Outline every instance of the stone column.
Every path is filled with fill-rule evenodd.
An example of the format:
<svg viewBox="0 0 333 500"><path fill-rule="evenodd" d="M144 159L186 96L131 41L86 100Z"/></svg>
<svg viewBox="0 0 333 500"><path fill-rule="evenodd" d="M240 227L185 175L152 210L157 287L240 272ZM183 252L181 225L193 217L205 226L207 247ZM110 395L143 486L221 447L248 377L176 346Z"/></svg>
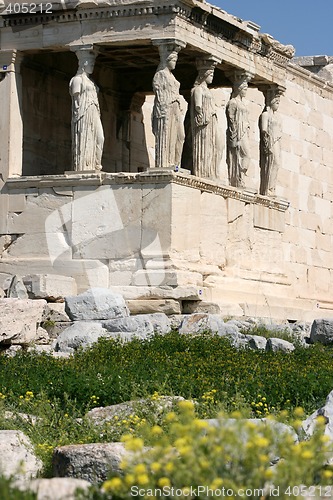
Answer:
<svg viewBox="0 0 333 500"><path fill-rule="evenodd" d="M260 194L270 196L274 196L275 192L277 176L281 161L281 149L282 125L278 110L280 98L284 91L283 87L274 84L270 85L259 86L259 90L262 91L265 97L265 108L259 119L260 137Z"/></svg>
<svg viewBox="0 0 333 500"><path fill-rule="evenodd" d="M245 187L244 178L248 169L250 159L249 138L249 130L250 126L248 110L248 105L244 99L247 93L248 83L254 75L243 70L236 70L230 74L226 75L231 79L233 86L231 97L227 105L226 110L228 124L227 135L227 160L229 176L229 182L231 186L238 187Z"/></svg>
<svg viewBox="0 0 333 500"><path fill-rule="evenodd" d="M95 83L91 78L91 74L93 73L96 55L92 45L84 45L82 46L71 46L70 49L75 52L78 60L78 70L75 76L71 80L69 86L69 91L72 98L72 121L71 125L72 137L72 167L73 171L102 171L102 157L104 141L104 135L101 118L98 96L99 89Z"/></svg>
<svg viewBox="0 0 333 500"><path fill-rule="evenodd" d="M22 108L22 80L20 72L20 67L23 55L15 50L0 51L0 100L1 104L0 123L0 174L4 182L9 177L18 177L22 175L23 125Z"/></svg>
<svg viewBox="0 0 333 500"><path fill-rule="evenodd" d="M193 174L199 177L203 177L213 179L219 178L219 167L221 162L223 151L223 145L222 134L218 123L217 110L213 96L208 86L213 82L214 72L216 65L222 61L210 54L205 57L197 58L196 63L198 74L191 92L191 120L193 155Z"/></svg>
<svg viewBox="0 0 333 500"><path fill-rule="evenodd" d="M172 168L176 166L180 166L183 146L185 137L183 111L181 108L181 103L179 90L180 84L176 79L172 73L176 66L179 51L187 45L183 42L178 40L168 39L153 40L153 44L158 46L160 57L160 63L156 71L153 81L153 89L155 96L153 111L152 127L155 138L155 166L158 168Z"/></svg>

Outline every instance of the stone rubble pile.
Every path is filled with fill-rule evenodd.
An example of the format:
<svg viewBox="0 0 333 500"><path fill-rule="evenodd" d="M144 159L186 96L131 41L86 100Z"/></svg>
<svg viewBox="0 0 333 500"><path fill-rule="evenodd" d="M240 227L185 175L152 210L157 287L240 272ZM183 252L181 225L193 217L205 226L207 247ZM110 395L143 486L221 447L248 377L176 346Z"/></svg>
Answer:
<svg viewBox="0 0 333 500"><path fill-rule="evenodd" d="M198 292L194 287L180 290L164 287L157 288L141 287L118 287L122 293L106 288L92 288L76 296L76 283L72 278L54 275L30 275L22 277L14 276L7 279L0 290L0 348L9 355L13 355L22 348L39 352L48 352L55 356L68 356L79 348L89 347L101 337L111 337L126 341L136 338L149 339L155 332L164 334L176 329L182 335L195 335L204 332L212 332L229 339L235 347L264 350L289 352L294 350L296 341L306 346L319 341L324 345L333 344L333 319L317 319L312 324L299 322L279 324L254 318L224 319L219 305L199 300ZM268 339L260 335L260 326L264 326L266 331L283 333L288 340L273 337ZM258 336L251 334L252 327L257 327Z"/></svg>

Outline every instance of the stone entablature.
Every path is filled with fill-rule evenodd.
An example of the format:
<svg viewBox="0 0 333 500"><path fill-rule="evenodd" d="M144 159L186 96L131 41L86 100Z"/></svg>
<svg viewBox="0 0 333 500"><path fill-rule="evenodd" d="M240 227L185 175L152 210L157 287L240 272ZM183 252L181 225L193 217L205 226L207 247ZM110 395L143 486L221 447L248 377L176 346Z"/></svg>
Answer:
<svg viewBox="0 0 333 500"><path fill-rule="evenodd" d="M71 172L64 175L50 176L38 176L24 177L13 179L8 179L6 184L9 194L13 191L18 189L23 190L32 188L61 187L88 186L96 186L132 184L160 184L173 183L199 190L202 192L211 193L227 199L229 198L266 207L283 212L287 210L290 204L287 200L274 198L263 196L254 191L243 189L238 189L231 186L222 185L208 179L201 179L188 173L176 172L169 169L161 168L141 173L122 173L114 174L101 172L99 173L89 173Z"/></svg>

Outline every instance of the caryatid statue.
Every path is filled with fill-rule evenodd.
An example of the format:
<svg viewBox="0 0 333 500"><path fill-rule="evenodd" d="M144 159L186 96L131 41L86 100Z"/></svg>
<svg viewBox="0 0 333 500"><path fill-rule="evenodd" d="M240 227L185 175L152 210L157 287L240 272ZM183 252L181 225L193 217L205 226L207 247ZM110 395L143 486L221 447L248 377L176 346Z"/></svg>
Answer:
<svg viewBox="0 0 333 500"><path fill-rule="evenodd" d="M180 84L176 79L172 73L176 66L178 58L178 53L185 44L177 41L166 41L159 40L154 43L158 45L160 56L160 63L153 79L153 89L155 96L152 119L152 127L155 138L155 166L165 168L180 166L184 140L185 138L183 113L181 109L180 93L179 92Z"/></svg>
<svg viewBox="0 0 333 500"><path fill-rule="evenodd" d="M98 87L90 77L93 71L96 55L91 49L82 48L76 51L78 62L78 70L75 76L70 80L69 89L72 100L72 121L71 125L72 133L72 167L74 171L97 170L102 170L101 162L104 142L104 135L101 121L99 104L98 99Z"/></svg>
<svg viewBox="0 0 333 500"><path fill-rule="evenodd" d="M191 92L191 119L193 154L193 174L200 177L210 178L215 179L219 177L218 169L222 158L223 143L218 124L217 112L212 93L208 87L213 81L215 67L219 61L210 56L205 59L198 59L197 64L198 74Z"/></svg>
<svg viewBox="0 0 333 500"><path fill-rule="evenodd" d="M285 90L276 85L272 85L267 88L263 89L265 96L265 108L259 119L260 137L260 194L271 196L275 194L276 182L278 170L281 162L281 148L282 126L280 117L278 111L281 96Z"/></svg>
<svg viewBox="0 0 333 500"><path fill-rule="evenodd" d="M226 108L228 126L227 131L227 160L229 176L229 182L231 186L238 187L244 187L244 176L248 169L250 159L249 142L249 132L250 126L247 105L244 99L246 95L248 87L248 83L252 76L250 73L236 70L233 74L233 88L231 96Z"/></svg>

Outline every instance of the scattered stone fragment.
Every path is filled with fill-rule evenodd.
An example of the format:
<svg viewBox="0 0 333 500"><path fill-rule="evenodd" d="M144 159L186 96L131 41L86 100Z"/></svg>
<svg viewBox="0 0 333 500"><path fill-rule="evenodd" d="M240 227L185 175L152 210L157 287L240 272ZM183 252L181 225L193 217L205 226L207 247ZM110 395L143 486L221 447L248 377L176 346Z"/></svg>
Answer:
<svg viewBox="0 0 333 500"><path fill-rule="evenodd" d="M44 309L47 302L41 299L38 300L6 298L4 299L0 299L0 343L11 344L20 344L24 345L36 341L37 335L37 329L42 320Z"/></svg>
<svg viewBox="0 0 333 500"><path fill-rule="evenodd" d="M329 345L333 344L333 319L315 319L312 324L310 336L310 343L314 343L318 342L324 345Z"/></svg>
<svg viewBox="0 0 333 500"><path fill-rule="evenodd" d="M6 297L9 298L24 299L28 299L28 293L26 288L22 280L18 275L15 275L10 278L9 278L5 281L3 286L6 293Z"/></svg>
<svg viewBox="0 0 333 500"><path fill-rule="evenodd" d="M211 302L199 301L183 301L182 304L182 312L186 314L200 313L219 314L220 314L221 311L219 305L215 303Z"/></svg>
<svg viewBox="0 0 333 500"><path fill-rule="evenodd" d="M184 398L180 396L160 396L157 400L145 399L141 399L122 403L105 407L98 407L94 408L87 413L86 417L92 421L97 425L102 425L106 422L112 421L114 417L118 417L120 419L127 419L132 414L136 414L139 410L141 415L146 411L151 411L152 406L154 409L154 415L159 416L165 411L168 411L172 409L173 405L180 401L184 400Z"/></svg>
<svg viewBox="0 0 333 500"><path fill-rule="evenodd" d="M270 338L267 340L266 347L266 351L271 351L275 352L279 351L288 352L295 350L295 346L292 343L282 339L276 338Z"/></svg>
<svg viewBox="0 0 333 500"><path fill-rule="evenodd" d="M53 468L54 476L59 477L72 477L82 479L94 484L99 484L107 479L111 472L119 472L121 462L129 453L125 448L123 443L113 442L115 443L100 443L77 445L71 445L55 448L53 456Z"/></svg>
<svg viewBox="0 0 333 500"><path fill-rule="evenodd" d="M124 299L120 294L105 288L92 288L77 296L70 296L65 298L65 310L71 320L79 321L80 320L103 320L126 317L129 316L129 311Z"/></svg>
<svg viewBox="0 0 333 500"><path fill-rule="evenodd" d="M22 431L10 430L0 430L0 470L3 475L8 478L12 477L15 478L29 479L37 476L37 474L41 472L42 466L42 462L34 455L32 445L29 439Z"/></svg>
<svg viewBox="0 0 333 500"><path fill-rule="evenodd" d="M70 478L52 478L50 479L36 479L29 481L14 481L13 486L23 492L26 491L31 491L37 495L37 500L75 500L78 498L77 493L88 493L91 483L82 479Z"/></svg>
<svg viewBox="0 0 333 500"><path fill-rule="evenodd" d="M100 337L106 336L107 332L105 328L103 328L102 324L96 321L76 321L73 325L63 331L56 340L55 345L55 351L60 351L66 353L73 353L79 348L85 348L90 346L97 342Z"/></svg>
<svg viewBox="0 0 333 500"><path fill-rule="evenodd" d="M249 348L256 350L265 350L266 348L267 339L264 337L256 335L246 335L246 337L248 340L248 344Z"/></svg>

